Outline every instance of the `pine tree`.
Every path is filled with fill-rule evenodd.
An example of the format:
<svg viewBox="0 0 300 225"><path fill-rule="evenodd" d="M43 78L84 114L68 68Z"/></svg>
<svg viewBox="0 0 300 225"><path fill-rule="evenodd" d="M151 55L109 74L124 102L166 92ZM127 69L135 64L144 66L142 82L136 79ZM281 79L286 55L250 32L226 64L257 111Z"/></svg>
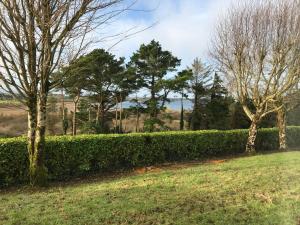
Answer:
<svg viewBox="0 0 300 225"><path fill-rule="evenodd" d="M211 84L210 68L203 63L202 62L199 58L196 58L193 63L191 69L193 73L193 75L191 78L190 83L189 81L190 88L194 96L194 105L190 120L190 128L193 130L198 130L205 127L204 119L205 115L204 102L207 98L209 93L209 88Z"/></svg>
<svg viewBox="0 0 300 225"><path fill-rule="evenodd" d="M142 44L137 52L134 53L129 64L135 71L137 76L138 82L141 86L143 88L149 91L151 97L143 103L146 105L147 112L149 115L149 119L145 121L145 123L147 130L152 131L154 130L156 125L161 126L163 125L162 121L158 118L159 113L163 110L167 101L169 101L168 96L174 87L174 81L166 78L167 74L176 70L176 67L180 65L180 60L174 56L173 56L171 52L163 50L159 42L152 40L148 45Z"/></svg>
<svg viewBox="0 0 300 225"><path fill-rule="evenodd" d="M209 129L216 129L223 130L228 129L230 128L229 107L230 105L233 101L233 99L228 97L228 93L227 89L223 86L222 82L223 82L220 77L217 73L215 73L212 87L210 89L210 101L207 105L207 116Z"/></svg>
<svg viewBox="0 0 300 225"><path fill-rule="evenodd" d="M192 70L188 69L182 71L177 74L174 80L174 92L179 93L181 97L181 103L180 122L180 130L183 130L184 128L184 110L183 99L188 97L189 86L189 82L191 79L193 75Z"/></svg>

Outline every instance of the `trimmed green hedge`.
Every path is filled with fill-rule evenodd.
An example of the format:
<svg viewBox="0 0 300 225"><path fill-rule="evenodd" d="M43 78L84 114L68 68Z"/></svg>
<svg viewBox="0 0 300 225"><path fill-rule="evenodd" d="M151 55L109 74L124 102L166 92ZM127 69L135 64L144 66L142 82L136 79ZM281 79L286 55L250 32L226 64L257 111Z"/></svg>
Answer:
<svg viewBox="0 0 300 225"><path fill-rule="evenodd" d="M69 136L51 137L47 138L46 153L46 165L48 169L50 180L63 180L91 173L124 169L135 167L151 165L166 162L190 160L201 159L205 159L216 156L222 156L238 154L244 152L245 145L247 138L247 130L237 130L223 131L210 130L206 131L193 131L171 132L129 134L121 135L82 135L74 137ZM28 181L28 165L26 145L26 139L22 138L9 138L7 139L0 139L0 186L5 186L18 183L24 183ZM277 129L263 129L258 132L257 145L257 151L266 151L278 149L278 133ZM289 148L300 147L300 127L289 127L287 136Z"/></svg>

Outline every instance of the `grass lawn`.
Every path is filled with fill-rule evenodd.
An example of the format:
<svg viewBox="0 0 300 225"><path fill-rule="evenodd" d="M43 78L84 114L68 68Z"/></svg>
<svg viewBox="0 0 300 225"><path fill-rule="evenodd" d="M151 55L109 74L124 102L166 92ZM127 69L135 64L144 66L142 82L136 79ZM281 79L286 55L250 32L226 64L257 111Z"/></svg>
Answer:
<svg viewBox="0 0 300 225"><path fill-rule="evenodd" d="M194 164L180 164L168 167L159 168L147 173L120 177L111 179L96 179L53 186L46 189L34 190L24 187L17 190L5 190L0 192L0 224L73 224L91 224L182 224L186 225L199 224L247 224L260 225L264 224L277 225L291 224L296 225L300 224L300 152L288 152L233 159L223 162L214 161L210 163Z"/></svg>

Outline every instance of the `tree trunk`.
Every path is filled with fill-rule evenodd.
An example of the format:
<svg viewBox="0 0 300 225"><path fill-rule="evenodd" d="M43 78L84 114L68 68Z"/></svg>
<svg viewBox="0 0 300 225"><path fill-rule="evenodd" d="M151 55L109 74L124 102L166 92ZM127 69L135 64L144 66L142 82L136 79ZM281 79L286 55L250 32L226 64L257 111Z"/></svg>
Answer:
<svg viewBox="0 0 300 225"><path fill-rule="evenodd" d="M120 113L119 117L120 115L119 120L119 133L122 133L123 132L122 128L123 130L122 125L122 116L123 106L122 102L123 102L122 96L120 96Z"/></svg>
<svg viewBox="0 0 300 225"><path fill-rule="evenodd" d="M195 91L194 98L194 105L191 118L190 123L190 128L193 130L199 130L200 128L200 114L199 97L197 91Z"/></svg>
<svg viewBox="0 0 300 225"><path fill-rule="evenodd" d="M61 93L61 101L62 107L61 105L62 111L62 120L66 119L65 118L65 112L64 108L65 110L64 96L64 91L62 88Z"/></svg>
<svg viewBox="0 0 300 225"><path fill-rule="evenodd" d="M117 131L118 127L118 99L116 96L116 101L115 116L115 133L119 132Z"/></svg>
<svg viewBox="0 0 300 225"><path fill-rule="evenodd" d="M140 116L139 109L137 106L137 111L136 124L136 132L139 132L139 118Z"/></svg>
<svg viewBox="0 0 300 225"><path fill-rule="evenodd" d="M36 102L37 101L33 100L29 102L28 107L28 129L27 140L28 138L27 144L27 148L28 152L29 160L30 165L32 165L34 154L35 138L36 134L37 118Z"/></svg>
<svg viewBox="0 0 300 225"><path fill-rule="evenodd" d="M88 122L92 121L91 120L91 105L89 103L88 114Z"/></svg>
<svg viewBox="0 0 300 225"><path fill-rule="evenodd" d="M150 108L150 119L156 119L157 117L157 105L155 93L155 78L156 77L152 76L151 87L151 94L150 105L151 103Z"/></svg>
<svg viewBox="0 0 300 225"><path fill-rule="evenodd" d="M250 154L254 154L256 152L255 147L255 141L257 136L258 122L257 120L253 120L249 129L248 136L248 138L246 146L246 153L252 155Z"/></svg>
<svg viewBox="0 0 300 225"><path fill-rule="evenodd" d="M102 103L98 103L97 107L96 120L96 124L99 125L99 123L100 119L99 121L100 115L100 104Z"/></svg>
<svg viewBox="0 0 300 225"><path fill-rule="evenodd" d="M126 128L127 122L127 115L125 112L124 119L124 129L123 130L125 134L126 132L127 126Z"/></svg>
<svg viewBox="0 0 300 225"><path fill-rule="evenodd" d="M30 165L30 170L29 168L30 175L30 179L31 185L36 186L34 185L43 186L46 184L47 180L47 169L44 164L45 139L46 123L46 110L47 96L43 95L39 97L37 105L37 124L35 138L34 152L33 155Z"/></svg>
<svg viewBox="0 0 300 225"><path fill-rule="evenodd" d="M67 115L67 108L65 108L65 103L64 98L65 98L64 94L64 90L62 87L61 94L61 99L62 107L61 105L62 111L62 123L63 135L66 135L67 134L68 124L69 124L68 119L66 113Z"/></svg>
<svg viewBox="0 0 300 225"><path fill-rule="evenodd" d="M184 128L184 112L183 101L183 97L182 95L181 102L181 107L180 122L180 130L183 130Z"/></svg>
<svg viewBox="0 0 300 225"><path fill-rule="evenodd" d="M105 130L105 112L103 107L101 107L101 132L103 133L107 132Z"/></svg>
<svg viewBox="0 0 300 225"><path fill-rule="evenodd" d="M72 134L74 137L77 133L76 118L77 105L78 101L76 99L74 102L74 108L73 117L72 121L73 119L72 124L73 124L72 129Z"/></svg>
<svg viewBox="0 0 300 225"><path fill-rule="evenodd" d="M277 124L279 132L279 149L283 151L286 151L287 147L286 140L286 113L284 108L282 108L277 111Z"/></svg>

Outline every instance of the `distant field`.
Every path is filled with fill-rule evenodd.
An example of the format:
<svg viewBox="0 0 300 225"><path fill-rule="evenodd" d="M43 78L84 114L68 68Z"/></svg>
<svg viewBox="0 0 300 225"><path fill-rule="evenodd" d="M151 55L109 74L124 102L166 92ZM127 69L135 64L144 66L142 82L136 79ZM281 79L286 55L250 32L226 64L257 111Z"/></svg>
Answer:
<svg viewBox="0 0 300 225"><path fill-rule="evenodd" d="M13 224L54 224L66 225L93 224L105 225L112 224L125 225L129 224L144 225L156 224L175 225L208 225L212 224L219 225L298 225L300 221L300 152L288 152L233 159L227 161L217 160L202 164L197 163L189 164L179 164L171 166L136 170L136 174L117 178L97 178L70 183L53 185L51 188L33 190L25 188L4 191L0 192L0 224L6 225Z"/></svg>
<svg viewBox="0 0 300 225"><path fill-rule="evenodd" d="M26 107L19 102L15 100L0 100L0 137L13 137L17 136L26 135L27 129L27 114ZM58 117L58 113L48 117L48 127L47 134L61 134L61 125L60 120L56 117ZM72 110L72 102L65 102L65 106L68 110ZM57 103L57 109L59 106Z"/></svg>
<svg viewBox="0 0 300 225"><path fill-rule="evenodd" d="M21 105L21 103L19 101L15 100L1 100L0 98L0 105Z"/></svg>
<svg viewBox="0 0 300 225"><path fill-rule="evenodd" d="M13 137L23 135L25 135L27 131L27 116L26 107L17 101L11 100L0 100L0 137ZM62 133L61 123L58 112L51 114L51 116L46 119L48 119L47 134L54 135L58 135ZM162 119L165 121L166 125L173 129L179 129L180 124L179 120L180 116L178 111L166 110L166 114L161 115ZM127 132L131 132L135 131L136 127L136 117L132 116L123 120L123 128ZM73 111L73 104L70 100L65 102L65 107L68 108L69 116L70 118L70 112ZM143 122L146 118L146 115L141 115L140 120L140 130L143 126ZM71 118L70 120L69 133L71 132ZM59 103L55 106L59 109L60 105ZM169 119L171 115L173 119ZM110 126L113 127L113 124ZM80 133L80 131L77 132Z"/></svg>
<svg viewBox="0 0 300 225"><path fill-rule="evenodd" d="M27 116L25 108L20 102L13 100L0 100L0 137L8 137L24 135L26 133L27 125Z"/></svg>

